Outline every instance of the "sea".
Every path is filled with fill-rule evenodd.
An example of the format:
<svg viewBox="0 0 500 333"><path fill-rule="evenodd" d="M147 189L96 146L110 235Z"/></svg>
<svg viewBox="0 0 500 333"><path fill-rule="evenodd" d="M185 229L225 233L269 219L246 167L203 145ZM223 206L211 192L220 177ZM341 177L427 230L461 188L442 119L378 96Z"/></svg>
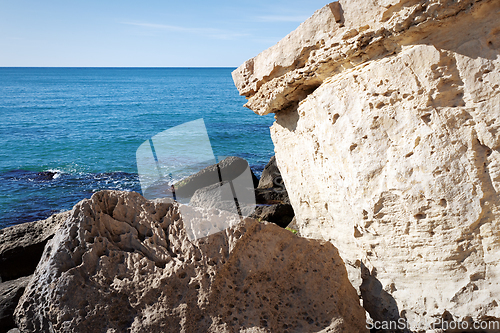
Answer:
<svg viewBox="0 0 500 333"><path fill-rule="evenodd" d="M96 192L105 189L141 192L137 166L136 153L139 146L157 134L194 120L203 119L214 156L237 156L245 159L258 177L274 152L269 129L275 119L270 115L262 117L243 107L246 99L239 95L231 77L232 68L0 68L0 228L47 218L53 214L71 209L75 204Z"/></svg>

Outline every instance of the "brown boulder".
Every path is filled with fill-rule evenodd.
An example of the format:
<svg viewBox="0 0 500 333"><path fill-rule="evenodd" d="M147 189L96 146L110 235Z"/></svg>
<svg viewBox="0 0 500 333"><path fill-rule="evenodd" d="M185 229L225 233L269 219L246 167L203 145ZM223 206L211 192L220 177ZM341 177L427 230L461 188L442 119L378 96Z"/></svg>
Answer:
<svg viewBox="0 0 500 333"><path fill-rule="evenodd" d="M102 191L76 205L67 220L47 246L34 275L16 309L16 322L22 332L58 331L69 332L346 332L365 332L365 315L355 291L348 281L345 266L335 247L329 243L301 238L273 224L258 222L252 219L242 221L226 212L188 207L202 220L233 219L228 229L191 242L187 236L179 203L168 201L148 201L138 194L131 192Z"/></svg>

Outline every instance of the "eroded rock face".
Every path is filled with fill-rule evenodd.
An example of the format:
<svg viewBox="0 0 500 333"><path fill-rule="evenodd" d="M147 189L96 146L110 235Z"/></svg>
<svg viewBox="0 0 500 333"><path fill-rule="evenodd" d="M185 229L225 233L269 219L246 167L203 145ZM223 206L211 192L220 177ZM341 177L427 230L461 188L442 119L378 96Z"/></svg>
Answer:
<svg viewBox="0 0 500 333"><path fill-rule="evenodd" d="M430 43L446 50L465 40L471 43L463 48L473 58L480 52L487 51L493 58L500 42L494 19L495 13L479 7L485 3L495 7L495 0L425 0L359 0L355 1L343 0L336 3L332 3L319 10L295 30L274 46L246 62L233 72L233 79L241 94L250 99L246 105L260 115L296 108L297 104L330 77L368 61L398 53L403 45L426 44ZM469 32L470 24L474 24L479 17L487 26ZM472 45L477 42L482 44L486 50L478 49ZM460 38L445 38L451 34L460 34ZM486 14L492 20L486 23L483 19ZM467 34L461 34L462 30L467 30Z"/></svg>
<svg viewBox="0 0 500 333"><path fill-rule="evenodd" d="M22 332L60 331L65 332L303 332L365 332L364 311L360 305L354 288L350 285L344 265L333 245L327 242L300 238L270 223L260 223L252 219L247 219L222 232L192 242L188 239L178 204L172 202L148 201L136 193L102 191L76 205L65 223L46 247L43 257L16 310L16 322ZM235 218L226 212L193 208L209 222L212 218Z"/></svg>
<svg viewBox="0 0 500 333"><path fill-rule="evenodd" d="M276 112L276 121L271 130L278 165L287 188L302 235L331 241L347 263L350 278L363 297L365 306L375 320L396 320L402 315L415 331L427 329L438 318L446 317L458 321L500 319L500 201L500 135L500 1L362 1L342 0L334 7L342 13L337 21L332 6L325 7L278 44L240 67L233 75L240 92L249 97L248 107L260 114ZM283 58L277 50L289 42L301 51ZM315 45L310 53L303 52L311 43ZM313 34L315 21L320 25Z"/></svg>

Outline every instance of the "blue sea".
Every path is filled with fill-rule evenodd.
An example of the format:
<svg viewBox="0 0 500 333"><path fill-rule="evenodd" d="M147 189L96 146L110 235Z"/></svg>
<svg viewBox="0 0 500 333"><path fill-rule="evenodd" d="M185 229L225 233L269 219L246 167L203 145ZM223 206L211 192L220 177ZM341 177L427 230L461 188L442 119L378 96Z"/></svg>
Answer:
<svg viewBox="0 0 500 333"><path fill-rule="evenodd" d="M70 209L78 202L100 190L109 189L141 192L136 161L136 151L141 144L160 132L193 120L203 118L215 156L238 156L246 159L255 173L259 175L273 153L273 145L268 131L274 119L271 115L262 117L243 107L246 98L239 96L231 77L232 68L0 68L0 228L46 218L52 214Z"/></svg>

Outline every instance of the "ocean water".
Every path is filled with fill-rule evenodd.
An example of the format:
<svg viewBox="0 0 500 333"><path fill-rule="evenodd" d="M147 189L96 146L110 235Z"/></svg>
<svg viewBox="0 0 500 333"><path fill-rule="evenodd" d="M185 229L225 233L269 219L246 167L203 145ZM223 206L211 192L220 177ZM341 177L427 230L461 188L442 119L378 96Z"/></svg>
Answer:
<svg viewBox="0 0 500 333"><path fill-rule="evenodd" d="M70 209L74 204L100 190L111 189L141 192L136 163L136 151L141 144L160 132L203 117L215 156L238 156L246 159L255 173L259 175L273 153L273 145L268 131L273 121L272 115L261 117L243 107L246 98L239 96L231 77L232 68L0 68L0 228L45 218L54 213Z"/></svg>

